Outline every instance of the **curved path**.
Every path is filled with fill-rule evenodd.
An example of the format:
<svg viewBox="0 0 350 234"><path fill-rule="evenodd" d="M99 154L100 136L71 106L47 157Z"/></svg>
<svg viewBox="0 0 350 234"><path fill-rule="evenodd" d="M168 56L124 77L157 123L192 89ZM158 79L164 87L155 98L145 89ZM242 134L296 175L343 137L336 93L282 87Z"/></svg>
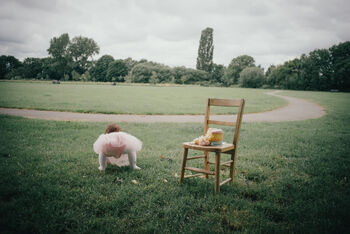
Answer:
<svg viewBox="0 0 350 234"><path fill-rule="evenodd" d="M192 122L201 123L205 120L203 115L147 115L105 114L76 113L72 112L45 111L22 109L0 108L0 114L4 114L24 117L27 118L64 121L77 121L100 122L145 122L149 123L160 122ZM297 98L278 95L278 91L274 91L266 94L282 98L288 101L288 105L269 111L257 113L244 114L243 118L243 122L272 122L295 121L319 118L326 114L324 108L317 104L315 104L305 100ZM232 115L212 115L213 119L224 121L231 121L236 116Z"/></svg>

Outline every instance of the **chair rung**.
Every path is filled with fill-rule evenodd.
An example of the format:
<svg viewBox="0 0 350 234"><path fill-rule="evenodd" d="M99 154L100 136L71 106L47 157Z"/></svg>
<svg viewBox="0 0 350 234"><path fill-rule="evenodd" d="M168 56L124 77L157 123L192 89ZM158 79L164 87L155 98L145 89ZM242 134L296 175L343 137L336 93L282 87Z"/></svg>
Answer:
<svg viewBox="0 0 350 234"><path fill-rule="evenodd" d="M205 156L196 156L194 157L189 157L185 160L191 160L201 158L205 158Z"/></svg>
<svg viewBox="0 0 350 234"><path fill-rule="evenodd" d="M213 175L216 174L212 171L210 171L198 168L189 167L185 167L186 170L188 170L196 172L206 174Z"/></svg>
<svg viewBox="0 0 350 234"><path fill-rule="evenodd" d="M224 162L219 165L223 166L227 166L232 163L233 163L233 160L229 160L229 161Z"/></svg>
<svg viewBox="0 0 350 234"><path fill-rule="evenodd" d="M221 186L232 180L233 179L229 178L224 181L220 183L220 187Z"/></svg>
<svg viewBox="0 0 350 234"><path fill-rule="evenodd" d="M196 174L192 175L188 175L184 176L185 180L187 178L195 177L202 176L202 174Z"/></svg>
<svg viewBox="0 0 350 234"><path fill-rule="evenodd" d="M236 123L234 122L223 121L213 120L208 120L208 124L224 125L225 126L236 126Z"/></svg>
<svg viewBox="0 0 350 234"><path fill-rule="evenodd" d="M232 163L233 161L234 160L230 160L225 162L224 162L219 165L221 166L225 166L229 167L231 165L226 165ZM215 162L212 162L208 161L209 164L215 164Z"/></svg>

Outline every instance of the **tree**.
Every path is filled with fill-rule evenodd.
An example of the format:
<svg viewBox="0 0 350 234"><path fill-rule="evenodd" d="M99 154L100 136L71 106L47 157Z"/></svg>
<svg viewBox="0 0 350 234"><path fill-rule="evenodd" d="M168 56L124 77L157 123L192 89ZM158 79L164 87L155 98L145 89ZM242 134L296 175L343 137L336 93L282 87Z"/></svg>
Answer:
<svg viewBox="0 0 350 234"><path fill-rule="evenodd" d="M302 77L303 72L302 71L302 63L300 59L296 58L296 59L289 61L286 62L282 65L278 66L274 69L272 69L270 74L269 75L268 81L271 86L275 86L276 88L293 89L303 89L305 83Z"/></svg>
<svg viewBox="0 0 350 234"><path fill-rule="evenodd" d="M102 57L98 59L94 67L91 68L91 74L93 78L97 81L107 81L107 72L109 64L114 61L114 58L110 55L103 55Z"/></svg>
<svg viewBox="0 0 350 234"><path fill-rule="evenodd" d="M58 37L59 38L53 37L50 41L50 46L47 50L50 55L54 58L64 58L69 57L68 48L70 41L70 39L68 33L65 33Z"/></svg>
<svg viewBox="0 0 350 234"><path fill-rule="evenodd" d="M179 84L183 84L184 82L184 80L186 80L184 76L186 75L187 71L188 68L187 68L183 66L179 67L174 67L173 70L174 79L174 83ZM184 77L184 79L183 80L180 78Z"/></svg>
<svg viewBox="0 0 350 234"><path fill-rule="evenodd" d="M109 63L107 71L107 81L125 82L125 77L128 73L128 69L126 63L122 60L116 60L110 63Z"/></svg>
<svg viewBox="0 0 350 234"><path fill-rule="evenodd" d="M15 70L20 67L21 67L22 64L21 63L18 59L13 56L9 56L3 55L1 56L0 57L0 79L10 78L12 78L8 76L12 76L16 74L13 73L16 73ZM9 74L7 77L6 74Z"/></svg>
<svg viewBox="0 0 350 234"><path fill-rule="evenodd" d="M40 77L40 75L43 69L42 67L43 67L42 59L38 58L33 58L27 57L29 58L24 59L23 64L23 77L26 78L36 78Z"/></svg>
<svg viewBox="0 0 350 234"><path fill-rule="evenodd" d="M223 65L213 64L213 68L211 74L211 83L222 83L222 80L224 76L225 72L225 67Z"/></svg>
<svg viewBox="0 0 350 234"><path fill-rule="evenodd" d="M275 84L275 79L276 81L275 74L275 70L278 68L274 65L270 65L270 66L267 70L265 74L266 80L266 84L271 87L273 87Z"/></svg>
<svg viewBox="0 0 350 234"><path fill-rule="evenodd" d="M127 66L129 71L131 71L132 68L139 63L141 63L137 61L132 59L133 58L127 57L129 58L124 59L124 63L125 62Z"/></svg>
<svg viewBox="0 0 350 234"><path fill-rule="evenodd" d="M47 50L49 54L53 58L51 66L53 66L53 70L58 74L54 74L55 79L60 79L67 76L68 74L71 75L73 70L81 74L85 73L91 66L93 61L89 60L94 55L99 53L99 48L95 41L92 39L80 36L74 38L70 41L68 33L66 33L57 38L55 37L50 40L50 46Z"/></svg>
<svg viewBox="0 0 350 234"><path fill-rule="evenodd" d="M167 83L171 82L175 79L173 75L172 69L170 67L160 64L152 62L143 62L145 63L140 63L134 66L132 70L130 72L130 80L131 82L142 83L147 83L157 81L155 82L162 83Z"/></svg>
<svg viewBox="0 0 350 234"><path fill-rule="evenodd" d="M130 73L130 79L131 82L140 83L149 83L149 80L152 75L152 65L147 63L142 63L135 65L132 69Z"/></svg>
<svg viewBox="0 0 350 234"><path fill-rule="evenodd" d="M213 43L213 29L211 28L205 28L201 33L200 41L198 51L197 63L196 67L198 70L202 70L210 73L212 71L213 67L213 52L214 48Z"/></svg>
<svg viewBox="0 0 350 234"><path fill-rule="evenodd" d="M300 78L302 81L302 87L299 89L312 90L328 90L332 83L333 69L331 58L331 55L328 49L317 49L309 53L309 57L303 54L300 59L301 65L301 74Z"/></svg>
<svg viewBox="0 0 350 234"><path fill-rule="evenodd" d="M68 50L73 62L73 69L82 74L90 68L92 63L89 59L92 59L92 56L99 53L100 48L97 44L93 39L80 36L76 37L75 36L69 44Z"/></svg>
<svg viewBox="0 0 350 234"><path fill-rule="evenodd" d="M68 33L64 33L66 34L63 34L57 38L55 37L50 40L50 46L47 50L49 54L54 59L50 62L53 62L49 65L52 66L52 70L54 73L50 72L51 74L52 75L48 78L54 79L58 79L58 80L67 75L71 73L72 70L71 67L72 60L70 55L68 51L68 48L70 43L70 39Z"/></svg>
<svg viewBox="0 0 350 234"><path fill-rule="evenodd" d="M155 84L159 83L158 75L157 72L153 71L152 70L152 74L149 80L150 83Z"/></svg>
<svg viewBox="0 0 350 234"><path fill-rule="evenodd" d="M258 67L246 67L240 74L239 81L239 85L242 87L258 88L262 86L264 84L265 80L265 76L263 71L264 70Z"/></svg>
<svg viewBox="0 0 350 234"><path fill-rule="evenodd" d="M346 41L348 42L340 43L337 45L332 46L329 50L331 54L332 59L332 63L334 71L331 88L349 91L350 89L350 41Z"/></svg>
<svg viewBox="0 0 350 234"><path fill-rule="evenodd" d="M224 83L229 86L230 85L236 84L238 83L239 75L245 68L250 67L255 67L255 63L254 58L248 55L242 55L233 59L227 68L226 71L224 78Z"/></svg>
<svg viewBox="0 0 350 234"><path fill-rule="evenodd" d="M286 62L282 65L277 66L276 68L270 67L266 75L267 77L267 83L271 86L288 89L311 90L326 90L337 89L346 91L350 91L350 41L335 45L328 49L317 49L312 51L307 55L303 54L299 57Z"/></svg>

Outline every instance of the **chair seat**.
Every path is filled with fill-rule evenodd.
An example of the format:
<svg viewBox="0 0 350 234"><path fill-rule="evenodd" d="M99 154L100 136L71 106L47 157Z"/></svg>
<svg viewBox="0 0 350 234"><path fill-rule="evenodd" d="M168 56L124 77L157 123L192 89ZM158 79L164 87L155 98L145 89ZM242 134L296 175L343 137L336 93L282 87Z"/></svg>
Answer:
<svg viewBox="0 0 350 234"><path fill-rule="evenodd" d="M216 146L203 146L194 144L191 142L186 142L184 143L183 144L184 149L185 148L197 150L212 152L226 152L234 149L235 148L233 144L226 143L224 142L223 144Z"/></svg>

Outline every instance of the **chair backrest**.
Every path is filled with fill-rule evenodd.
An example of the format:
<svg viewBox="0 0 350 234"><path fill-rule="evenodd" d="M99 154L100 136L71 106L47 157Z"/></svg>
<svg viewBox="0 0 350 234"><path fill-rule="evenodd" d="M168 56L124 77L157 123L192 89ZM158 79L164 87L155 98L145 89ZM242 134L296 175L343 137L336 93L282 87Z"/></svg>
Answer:
<svg viewBox="0 0 350 234"><path fill-rule="evenodd" d="M227 126L235 126L234 131L233 144L237 146L241 124L245 101L244 99L219 99L209 98L207 101L206 113L205 115L204 130L204 134L206 134L210 124L222 125ZM210 119L210 106L215 106L234 107L238 107L238 112L236 116L236 120L235 122L223 121L214 120Z"/></svg>

